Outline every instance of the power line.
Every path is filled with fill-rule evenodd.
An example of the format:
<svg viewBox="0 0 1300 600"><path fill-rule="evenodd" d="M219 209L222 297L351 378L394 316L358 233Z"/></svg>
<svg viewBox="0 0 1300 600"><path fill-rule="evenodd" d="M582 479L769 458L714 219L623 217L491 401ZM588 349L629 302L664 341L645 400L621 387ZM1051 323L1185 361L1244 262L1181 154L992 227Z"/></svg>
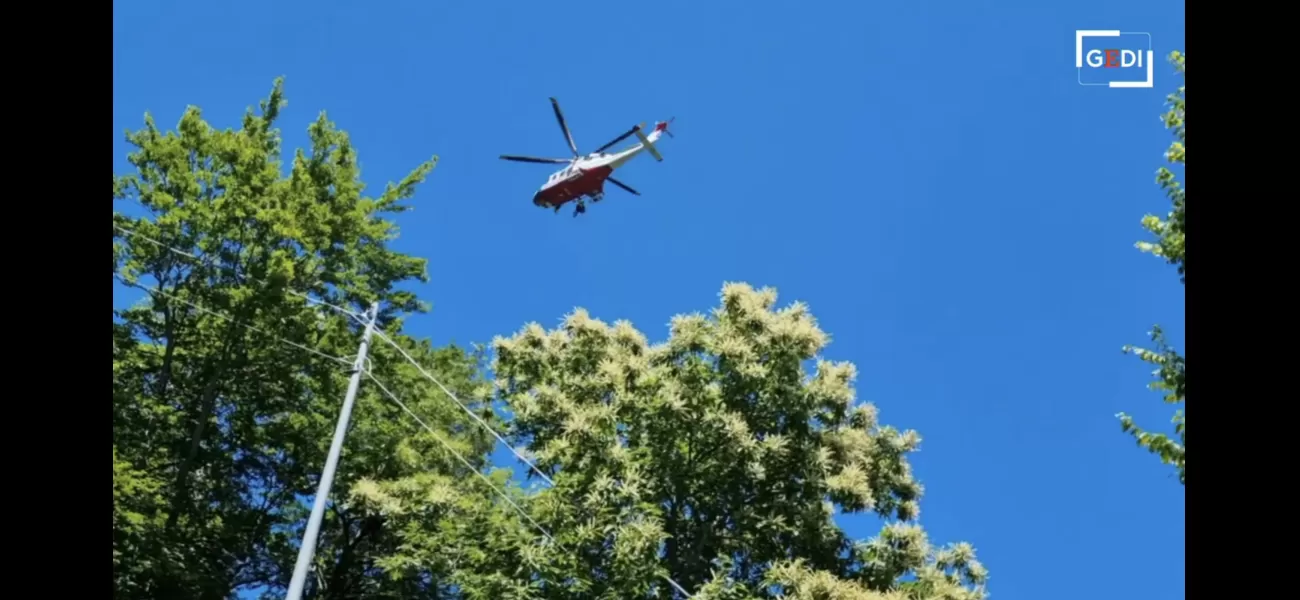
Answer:
<svg viewBox="0 0 1300 600"><path fill-rule="evenodd" d="M163 291L155 287L150 287L126 281L116 270L113 275L124 285L162 296L174 301L187 305L199 311L247 329L267 335L279 342L350 367L352 366L352 362L342 357L331 355L299 343L288 340L262 328L240 322L229 316L202 306L193 302Z"/></svg>
<svg viewBox="0 0 1300 600"><path fill-rule="evenodd" d="M114 224L115 229L127 235L139 238L155 245L160 248L181 256L197 261L203 264L210 264L210 260L177 248L133 230ZM311 303L330 308L348 315L356 319L361 319L361 315L356 312L346 308L332 304L295 290L287 289L287 293L301 298Z"/></svg>
<svg viewBox="0 0 1300 600"><path fill-rule="evenodd" d="M381 331L375 332L380 338L398 351L402 356L422 374L432 382L465 412L480 424L510 451L517 458L528 466L551 486L555 485L549 476L516 450L496 431L489 424L476 414L452 392L430 373L394 341Z"/></svg>
<svg viewBox="0 0 1300 600"><path fill-rule="evenodd" d="M373 332L398 351L403 357L503 445L516 457L550 485L555 485L551 478L512 446L484 420L476 414L443 384L380 329ZM150 288L125 282L119 274L118 279L129 286L153 292L189 305L199 310L255 331L269 335L279 341L352 367L352 362L340 357L329 355L300 344L295 343L250 325L240 323L229 317L166 293L157 288ZM516 503L445 441L434 434L435 439L482 479L552 543L558 545L553 536L530 516ZM137 237L168 251L208 265L209 260L169 245L146 235L114 224L115 229L129 236ZM364 325L365 321L361 315L352 310L317 299L307 294L288 289L287 293L297 296L311 303L330 308L345 314ZM366 374L388 396L430 433L434 430L415 414L390 391L367 369ZM664 575L666 582L677 591L688 598L692 595L668 575ZM536 564L532 564L533 568L541 570Z"/></svg>
<svg viewBox="0 0 1300 600"><path fill-rule="evenodd" d="M476 468L459 452L446 441L431 427L417 415L379 380L373 373L368 371L364 373L392 400L426 430L437 441L449 452L453 455L467 468L472 471L517 512L540 532L545 539L559 549L564 548L548 530L534 519L505 492L493 483L489 478ZM679 584L670 577L664 576L668 584L689 599L691 595ZM534 563L525 553L524 558L534 569L541 570L539 566Z"/></svg>
<svg viewBox="0 0 1300 600"><path fill-rule="evenodd" d="M551 479L530 461L525 458L509 444L487 423L477 415L453 393L416 361L403 349L381 331L376 330L375 334L397 350L406 360L431 381L468 414L472 417L517 457L551 485L555 485ZM662 576L670 586L689 599L693 596L668 575ZM524 514L521 508L511 500L507 496L475 469L477 473L517 510ZM538 528L552 543L556 543L553 537L543 528L525 514L524 516ZM372 374L371 379L396 401L400 403ZM455 453L453 449L439 438L440 442L451 451ZM404 404L400 406L418 420ZM468 462L457 453L458 458L469 467ZM429 427L420 421L422 426Z"/></svg>
<svg viewBox="0 0 1300 600"><path fill-rule="evenodd" d="M449 452L455 456L464 466L472 471L482 479L491 489L497 493L525 519L541 532L546 539L553 544L558 545L552 534L535 520L520 506L478 469L471 464L467 459L440 436L436 431L417 415L379 380L373 373L367 371L366 374L383 392L427 431Z"/></svg>

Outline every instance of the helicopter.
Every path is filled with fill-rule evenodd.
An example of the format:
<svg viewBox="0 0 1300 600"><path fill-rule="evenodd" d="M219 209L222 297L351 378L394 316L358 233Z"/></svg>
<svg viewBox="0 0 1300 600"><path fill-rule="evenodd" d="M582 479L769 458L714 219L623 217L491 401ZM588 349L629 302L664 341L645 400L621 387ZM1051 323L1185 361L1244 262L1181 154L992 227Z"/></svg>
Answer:
<svg viewBox="0 0 1300 600"><path fill-rule="evenodd" d="M535 194L532 201L535 206L554 209L557 213L563 205L571 201L576 201L573 217L586 212L586 199L597 202L604 198L604 183L608 181L630 193L639 196L639 192L611 176L613 171L643 152L649 152L658 162L664 159L654 144L664 134L674 137L667 129L673 119L663 122L656 122L652 131L648 135L643 132L644 123L635 126L591 153L584 155L579 152L556 99L552 96L549 100L574 158L540 158L528 156L502 155L500 159L512 161L549 164L565 164L564 168L550 175L547 181ZM640 143L620 151L608 154L606 150L633 135L639 139Z"/></svg>

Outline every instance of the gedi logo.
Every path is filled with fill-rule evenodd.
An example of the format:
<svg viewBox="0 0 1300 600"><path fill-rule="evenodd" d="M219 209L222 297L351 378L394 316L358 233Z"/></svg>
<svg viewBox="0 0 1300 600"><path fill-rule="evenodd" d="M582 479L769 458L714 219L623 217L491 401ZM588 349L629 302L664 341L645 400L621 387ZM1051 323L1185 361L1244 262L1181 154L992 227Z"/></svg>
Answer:
<svg viewBox="0 0 1300 600"><path fill-rule="evenodd" d="M1114 88L1150 88L1154 87L1153 72L1153 52L1150 33L1141 32L1123 32L1116 30L1077 30L1076 35L1076 65L1080 86L1104 86Z"/></svg>

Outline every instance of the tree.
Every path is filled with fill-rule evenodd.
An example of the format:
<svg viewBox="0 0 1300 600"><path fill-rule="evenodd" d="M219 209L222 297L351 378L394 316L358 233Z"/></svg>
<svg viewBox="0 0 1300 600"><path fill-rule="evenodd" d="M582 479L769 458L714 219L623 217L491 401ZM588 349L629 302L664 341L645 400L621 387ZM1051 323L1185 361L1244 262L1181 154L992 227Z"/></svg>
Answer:
<svg viewBox="0 0 1300 600"><path fill-rule="evenodd" d="M1171 201L1172 207L1165 220L1150 214L1142 220L1142 226L1156 237L1156 242L1140 242L1136 245L1140 250L1163 258L1170 264L1176 265L1181 282L1185 284L1185 190L1169 167L1160 167L1156 180ZM1156 366L1154 373L1156 380L1150 387L1163 393L1165 402L1175 404L1185 404L1185 359L1166 343L1161 327L1155 326L1151 334L1155 349L1125 346L1125 352L1136 353L1141 360ZM1148 432L1137 426L1131 416L1124 413L1117 414L1123 431L1133 436L1138 445L1159 456L1163 463L1174 465L1180 482L1185 485L1185 409L1178 408L1172 420L1176 441L1166 434ZM1176 138L1166 153L1167 162L1185 170L1185 84L1167 98L1171 107L1162 117L1167 129L1172 129ZM1176 51L1169 56L1179 76L1185 76L1185 55Z"/></svg>
<svg viewBox="0 0 1300 600"><path fill-rule="evenodd" d="M356 309L381 302L380 329L458 393L468 395L481 387L475 357L456 347L437 349L401 335L403 315L428 309L400 284L425 278L425 261L390 249L397 228L384 214L400 212L436 163L436 156L375 198L364 197L356 153L348 137L322 114L308 129L311 149L296 151L287 175L282 173L281 140L275 125L284 103L280 79L258 111L248 110L239 129L217 130L203 120L199 108L189 107L174 132L162 132L147 114L144 129L127 133L135 173L114 177L114 276L124 283L149 289L142 303L114 314L114 597L224 599L241 587L269 587L271 596L287 584L307 511L302 499L311 497L331 436L361 328L356 318L309 304L307 296ZM422 588L372 576L376 558L393 552L396 538L384 519L355 512L344 495L361 476L395 478L425 473L463 475L464 467L450 461L395 407L372 386L363 387L334 489L338 491L324 522L311 598L411 597ZM375 342L371 374L407 392L409 404L476 465L485 463L490 440L387 344ZM149 214L130 218L116 206L129 201ZM323 358L282 341L342 359Z"/></svg>
<svg viewBox="0 0 1300 600"><path fill-rule="evenodd" d="M921 443L918 434L879 424L874 406L854 403L855 366L818 358L829 339L800 302L775 311L776 292L728 283L713 314L674 317L668 342L653 346L627 321L608 325L577 309L553 332L531 323L513 337L494 340L497 396L513 413L509 432L554 486L529 496L513 488L509 497L523 512L472 513L447 481L410 478L368 485L357 493L375 512L404 516L401 551L385 560L388 565L454 565L457 589L467 598L672 598L669 578L700 598L903 599L982 600L987 574L967 543L935 549L917 523L922 486L913 478L906 456ZM831 518L837 512L873 512L888 521L876 539L850 540ZM431 503L466 515L440 530L424 512ZM815 373L805 373L804 362L817 358ZM543 541L539 527L554 536Z"/></svg>
<svg viewBox="0 0 1300 600"><path fill-rule="evenodd" d="M802 304L774 311L775 292L728 284L714 316L678 316L669 342L652 347L629 323L606 325L577 310L554 332L535 325L494 343L496 390L481 377L481 354L414 341L401 333L404 315L427 308L399 284L424 278L424 261L389 249L396 228L383 214L401 211L434 163L426 163L376 198L364 197L354 148L323 114L309 129L311 150L297 152L287 175L282 173L277 118L284 103L280 81L237 130L215 130L191 107L174 132L162 133L147 115L144 130L129 133L135 174L114 177L114 202L135 202L150 214L136 218L114 210L114 276L150 291L139 305L114 313L114 597L224 599L240 588L265 587L274 598L286 583L335 420L360 327L354 316L310 305L307 296L355 310L379 301L381 335L366 373L386 385L363 385L308 588L311 598L669 598L668 578L706 598L764 598L779 593L798 598L982 600L986 573L967 544L933 549L916 521L921 491L906 460L920 436L878 424L874 407L854 404L852 365L819 360L815 374L805 374L803 362L818 357L828 340ZM486 473L490 436L397 349L425 367L490 428L505 429L555 485L537 494L512 485L503 469ZM835 511L876 513L888 521L876 539L852 541L830 520ZM517 415L507 426L493 415L492 402L503 403ZM387 397L390 390L427 425L422 429Z"/></svg>

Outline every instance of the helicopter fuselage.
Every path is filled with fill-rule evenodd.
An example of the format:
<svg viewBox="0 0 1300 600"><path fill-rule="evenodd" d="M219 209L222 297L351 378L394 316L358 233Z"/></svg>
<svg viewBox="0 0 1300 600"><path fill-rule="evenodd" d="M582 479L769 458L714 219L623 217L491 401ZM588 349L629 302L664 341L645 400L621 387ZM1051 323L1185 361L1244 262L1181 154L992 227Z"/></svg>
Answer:
<svg viewBox="0 0 1300 600"><path fill-rule="evenodd" d="M612 174L614 167L599 159L578 159L564 169L552 174L548 180L534 195L533 204L540 207L557 208L571 201L586 197L596 200L603 196L605 180Z"/></svg>
<svg viewBox="0 0 1300 600"><path fill-rule="evenodd" d="M657 155L653 145L661 136L666 126L659 126L646 137L644 141L626 149L615 153L598 153L576 158L564 168L552 174L547 181L534 195L533 204L540 207L557 209L568 202L590 198L594 201L599 201L604 196L604 183L613 171L647 150Z"/></svg>

